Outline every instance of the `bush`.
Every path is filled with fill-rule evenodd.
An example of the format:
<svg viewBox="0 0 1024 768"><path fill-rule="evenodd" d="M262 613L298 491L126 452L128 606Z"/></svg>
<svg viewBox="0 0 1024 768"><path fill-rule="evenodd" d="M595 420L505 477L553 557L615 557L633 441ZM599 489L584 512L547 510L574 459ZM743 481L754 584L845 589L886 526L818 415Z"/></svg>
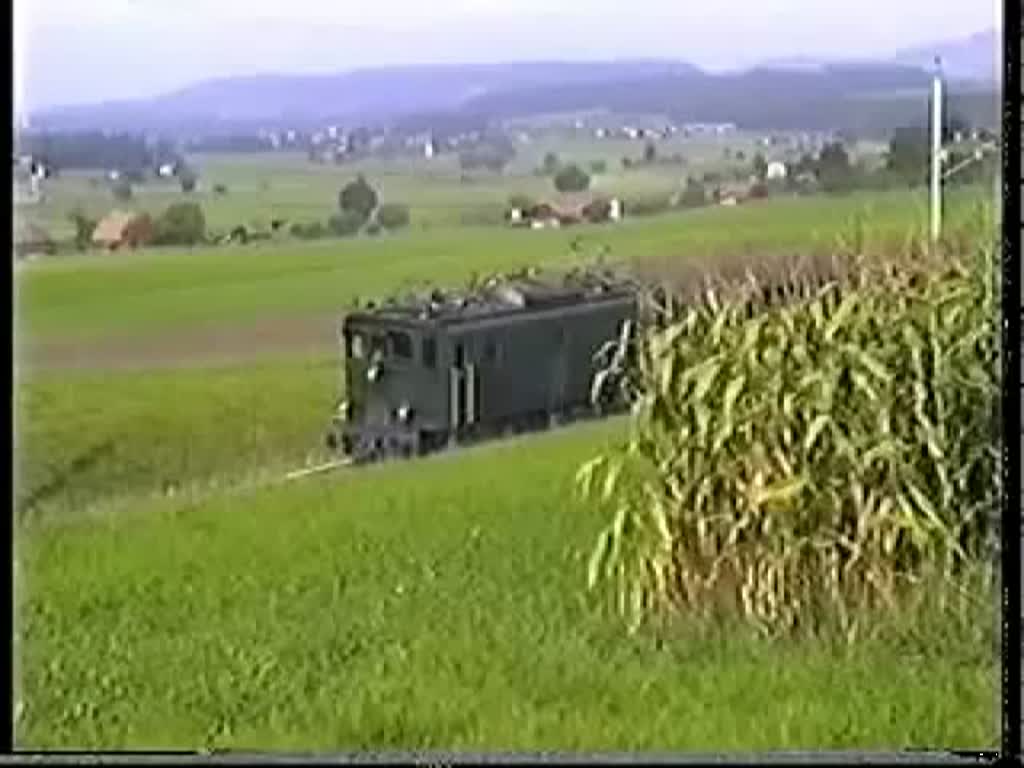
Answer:
<svg viewBox="0 0 1024 768"><path fill-rule="evenodd" d="M219 196L223 196L227 195L228 191L227 186L221 183L213 185L213 191L214 195Z"/></svg>
<svg viewBox="0 0 1024 768"><path fill-rule="evenodd" d="M632 216L648 216L664 213L671 209L671 201L670 196L663 195L659 196L648 195L627 200L623 202L623 207L625 212Z"/></svg>
<svg viewBox="0 0 1024 768"><path fill-rule="evenodd" d="M80 251L88 248L92 241L92 236L98 222L94 219L85 215L80 209L75 209L69 216L75 227L75 234L74 239L75 247Z"/></svg>
<svg viewBox="0 0 1024 768"><path fill-rule="evenodd" d="M354 211L341 211L330 218L328 222L328 227L333 234L344 237L357 234L363 226L365 222L365 218L360 212Z"/></svg>
<svg viewBox="0 0 1024 768"><path fill-rule="evenodd" d="M684 611L692 618L742 618L764 633L817 632L832 626L851 640L874 610L890 615L928 603L953 610L961 619L971 607L968 588L977 574L988 580L996 559L999 462L991 443L998 429L999 364L994 244L990 243L991 217L986 215L963 241L969 249L925 261L923 244L914 260L854 262L842 287L822 287L826 276L803 275L787 281L790 304L750 315L750 309L778 292L755 293L747 298L684 308L643 329L636 343L622 349L635 406L629 443L584 465L578 476L581 491L617 512L594 550L588 577L592 586L607 577L616 581L634 622L663 610Z"/></svg>
<svg viewBox="0 0 1024 768"><path fill-rule="evenodd" d="M315 222L304 223L298 222L292 225L290 231L293 236L303 239L318 239L324 237L328 234L329 230L322 222L314 221Z"/></svg>
<svg viewBox="0 0 1024 768"><path fill-rule="evenodd" d="M509 208L516 208L520 210L527 210L531 208L535 205L535 201L528 195L518 193L511 195L508 202Z"/></svg>
<svg viewBox="0 0 1024 768"><path fill-rule="evenodd" d="M186 168L182 168L178 174L179 182L182 192L188 194L196 189L198 178L196 173L190 169Z"/></svg>
<svg viewBox="0 0 1024 768"><path fill-rule="evenodd" d="M592 174L597 175L603 174L607 172L607 164L605 160L597 160L590 163L589 167Z"/></svg>
<svg viewBox="0 0 1024 768"><path fill-rule="evenodd" d="M554 178L554 186L560 192L580 192L586 190L590 184L590 177L575 164L571 164L558 171Z"/></svg>
<svg viewBox="0 0 1024 768"><path fill-rule="evenodd" d="M496 226L505 224L505 212L502 207L490 204L484 204L461 210L458 216L459 223L464 226Z"/></svg>
<svg viewBox="0 0 1024 768"><path fill-rule="evenodd" d="M153 243L161 245L194 245L203 242L206 237L206 223L204 214L201 207L197 203L189 202L171 204L154 223Z"/></svg>
<svg viewBox="0 0 1024 768"><path fill-rule="evenodd" d="M376 222L383 228L389 230L396 230L408 226L410 222L410 212L408 206L397 204L385 204L380 207L377 213Z"/></svg>

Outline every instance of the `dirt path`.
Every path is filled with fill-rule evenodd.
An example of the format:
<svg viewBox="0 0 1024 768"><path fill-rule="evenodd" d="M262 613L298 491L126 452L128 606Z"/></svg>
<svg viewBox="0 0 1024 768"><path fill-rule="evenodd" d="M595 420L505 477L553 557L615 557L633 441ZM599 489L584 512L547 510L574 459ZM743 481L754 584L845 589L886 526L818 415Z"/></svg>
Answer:
<svg viewBox="0 0 1024 768"><path fill-rule="evenodd" d="M119 370L145 368L170 368L251 362L269 358L307 357L318 354L336 354L337 313L295 318L261 320L247 324L225 325L210 329L165 332L137 338L129 337L80 341L64 340L35 342L29 339L20 344L17 353L18 367L24 371L81 370Z"/></svg>

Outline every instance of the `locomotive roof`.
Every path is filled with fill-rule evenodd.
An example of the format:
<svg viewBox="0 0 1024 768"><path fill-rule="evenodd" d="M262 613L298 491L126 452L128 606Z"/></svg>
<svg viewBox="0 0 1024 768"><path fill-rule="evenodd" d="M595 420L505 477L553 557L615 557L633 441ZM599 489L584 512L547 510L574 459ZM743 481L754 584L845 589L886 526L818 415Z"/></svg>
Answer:
<svg viewBox="0 0 1024 768"><path fill-rule="evenodd" d="M502 316L525 314L560 307L569 307L633 297L633 288L626 280L610 275L580 274L571 273L560 281L541 280L531 275L514 277L510 279L492 278L481 285L467 291L446 293L436 290L425 296L411 296L362 307L347 316L351 320L372 322L395 322L405 325L450 325Z"/></svg>

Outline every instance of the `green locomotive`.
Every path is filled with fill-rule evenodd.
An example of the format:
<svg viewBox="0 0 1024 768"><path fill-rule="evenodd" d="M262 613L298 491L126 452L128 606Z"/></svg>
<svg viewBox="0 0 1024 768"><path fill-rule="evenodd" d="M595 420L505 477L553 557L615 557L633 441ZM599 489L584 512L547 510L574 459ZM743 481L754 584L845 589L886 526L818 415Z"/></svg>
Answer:
<svg viewBox="0 0 1024 768"><path fill-rule="evenodd" d="M339 403L327 436L328 446L357 462L420 455L454 445L523 430L542 429L551 424L620 408L624 404L613 396L605 401L595 400L592 389L601 354L628 329L638 313L637 292L628 282L594 274L572 274L556 282L543 282L526 275L503 281L493 281L465 295L444 295L436 291L430 297L360 309L347 315L340 328L347 399Z"/></svg>

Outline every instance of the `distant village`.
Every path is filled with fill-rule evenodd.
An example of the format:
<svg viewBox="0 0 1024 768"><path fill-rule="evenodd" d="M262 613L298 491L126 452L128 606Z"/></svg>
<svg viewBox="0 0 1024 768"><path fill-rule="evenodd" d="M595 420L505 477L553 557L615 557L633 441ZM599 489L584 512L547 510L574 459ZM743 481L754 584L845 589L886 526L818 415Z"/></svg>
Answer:
<svg viewBox="0 0 1024 768"><path fill-rule="evenodd" d="M679 178L700 191L681 188L658 206L593 193L586 188L562 190L546 199L510 204L504 214L506 226L538 229L599 222L616 222L627 216L656 213L669 208L711 204L729 206L768 196L768 189L811 192L818 189L822 151L844 145L844 138L828 132L791 131L751 134L730 123L675 122L646 117L600 114L592 116L507 121L484 129L455 130L354 127L330 124L311 130L296 128L259 128L233 135L207 135L171 142L165 139L98 132L73 139L52 140L46 134L19 143L13 158L13 198L16 206L29 207L46 201L48 180L63 171L88 168L91 174L99 171L118 199L117 189L144 182L177 183L186 193L200 188L201 182L185 158L206 153L286 153L303 155L310 164L344 165L368 158L428 164L446 156L456 156L464 178L479 170L502 174L521 147L535 143L551 146L560 140L613 143L620 152L623 142L637 145L639 153L625 152L621 159L622 171L653 165L686 165L681 140L721 147L722 159L733 170L727 174L705 172L696 180L680 167ZM90 240L96 245L113 248L144 242L149 225L116 208L96 224ZM16 232L16 254L52 251L52 244L40 228L21 223ZM237 227L219 240L233 242L257 239L262 235ZM976 130L955 136L955 143L988 140ZM536 169L537 173L554 176L557 167ZM275 232L288 222L274 221ZM842 164L852 163L843 149Z"/></svg>

